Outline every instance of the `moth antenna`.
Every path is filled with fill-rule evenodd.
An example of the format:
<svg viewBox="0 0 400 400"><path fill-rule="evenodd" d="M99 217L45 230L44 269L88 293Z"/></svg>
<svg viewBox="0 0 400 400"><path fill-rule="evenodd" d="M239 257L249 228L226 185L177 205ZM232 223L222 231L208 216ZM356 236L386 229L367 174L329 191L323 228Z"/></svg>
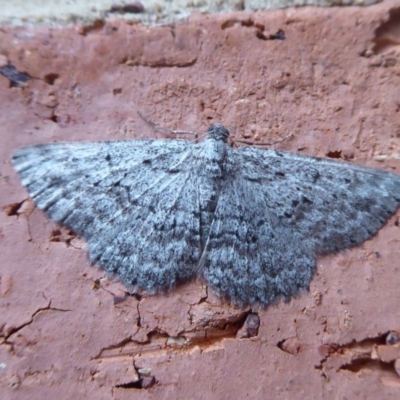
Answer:
<svg viewBox="0 0 400 400"><path fill-rule="evenodd" d="M194 137L194 142L198 144L198 133L193 131L181 130L175 130L161 126L155 123L146 117L139 111L137 111L137 112L140 117L144 121L154 129L163 132L171 134L180 135L186 135L184 134L193 135Z"/></svg>

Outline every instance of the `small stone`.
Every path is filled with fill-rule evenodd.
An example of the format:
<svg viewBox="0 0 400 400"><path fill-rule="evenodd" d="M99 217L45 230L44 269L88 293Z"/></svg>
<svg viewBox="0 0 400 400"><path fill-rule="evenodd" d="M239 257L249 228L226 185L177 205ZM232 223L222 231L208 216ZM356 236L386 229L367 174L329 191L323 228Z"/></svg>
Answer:
<svg viewBox="0 0 400 400"><path fill-rule="evenodd" d="M391 345L395 344L400 342L400 335L399 333L395 331L390 331L392 332L389 332L386 338L386 344Z"/></svg>
<svg viewBox="0 0 400 400"><path fill-rule="evenodd" d="M247 316L243 326L242 327L237 333L236 337L240 339L243 338L248 338L257 336L260 323L260 319L257 313L251 313L247 315Z"/></svg>
<svg viewBox="0 0 400 400"><path fill-rule="evenodd" d="M150 376L152 377L144 377L141 382L141 388L146 389L150 388L156 384L156 380L154 376Z"/></svg>

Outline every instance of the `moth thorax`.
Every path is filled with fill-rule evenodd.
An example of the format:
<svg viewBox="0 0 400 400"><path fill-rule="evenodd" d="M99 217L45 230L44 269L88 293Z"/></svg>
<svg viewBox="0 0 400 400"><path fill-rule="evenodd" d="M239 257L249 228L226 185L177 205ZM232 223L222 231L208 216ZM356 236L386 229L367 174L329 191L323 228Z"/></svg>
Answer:
<svg viewBox="0 0 400 400"><path fill-rule="evenodd" d="M229 135L229 131L221 124L214 124L216 125L211 125L208 129L206 134L207 138L208 138L225 142L227 142Z"/></svg>

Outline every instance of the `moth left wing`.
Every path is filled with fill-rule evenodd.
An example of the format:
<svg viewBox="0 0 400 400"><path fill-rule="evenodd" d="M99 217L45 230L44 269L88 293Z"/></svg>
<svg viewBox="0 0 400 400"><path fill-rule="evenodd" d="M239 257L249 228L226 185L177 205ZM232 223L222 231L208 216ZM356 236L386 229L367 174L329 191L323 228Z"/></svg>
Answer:
<svg viewBox="0 0 400 400"><path fill-rule="evenodd" d="M153 291L174 286L177 282L192 277L199 255L200 233L197 189L191 166L194 151L191 143L183 140L139 140L129 141L80 143L67 143L40 145L17 150L13 156L13 163L34 202L54 220L69 227L88 241L91 260L96 262L108 272L118 274L126 284Z"/></svg>

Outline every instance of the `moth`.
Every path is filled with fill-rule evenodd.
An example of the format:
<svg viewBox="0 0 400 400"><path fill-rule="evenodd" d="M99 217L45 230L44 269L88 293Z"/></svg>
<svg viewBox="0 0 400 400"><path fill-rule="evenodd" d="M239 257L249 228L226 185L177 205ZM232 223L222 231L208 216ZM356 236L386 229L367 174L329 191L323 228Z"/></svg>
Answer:
<svg viewBox="0 0 400 400"><path fill-rule="evenodd" d="M126 285L153 293L173 287L196 276L202 278L219 293L240 304L268 304L281 297L288 299L303 289L307 289L315 271L317 256L336 252L362 243L376 233L400 205L400 176L386 171L280 151L251 147L232 148L228 143L229 133L221 124L210 126L203 142L197 143L182 139L169 139L45 144L19 149L13 155L12 162L29 194L39 208L45 212L55 221L70 228L88 242L90 261L111 274L116 274Z"/></svg>

